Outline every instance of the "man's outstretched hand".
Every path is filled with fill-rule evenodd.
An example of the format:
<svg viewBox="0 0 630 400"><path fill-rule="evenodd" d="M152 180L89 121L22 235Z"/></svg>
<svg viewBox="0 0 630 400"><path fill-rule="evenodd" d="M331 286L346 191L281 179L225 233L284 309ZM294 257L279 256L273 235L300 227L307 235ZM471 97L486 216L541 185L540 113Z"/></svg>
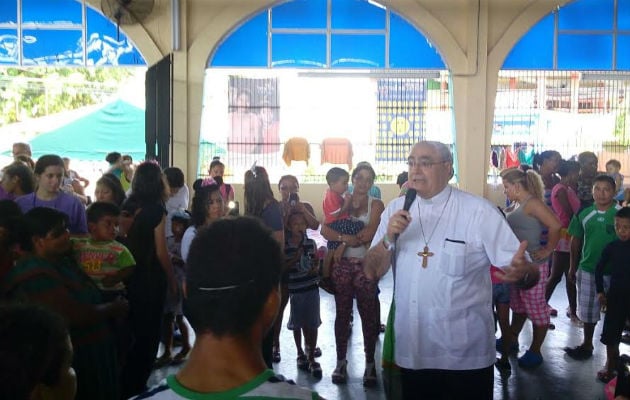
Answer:
<svg viewBox="0 0 630 400"><path fill-rule="evenodd" d="M503 273L497 272L494 276L506 283L513 283L518 287L526 290L536 285L540 277L538 266L530 262L526 257L525 253L527 246L527 241L523 241L514 255L509 266L502 269Z"/></svg>

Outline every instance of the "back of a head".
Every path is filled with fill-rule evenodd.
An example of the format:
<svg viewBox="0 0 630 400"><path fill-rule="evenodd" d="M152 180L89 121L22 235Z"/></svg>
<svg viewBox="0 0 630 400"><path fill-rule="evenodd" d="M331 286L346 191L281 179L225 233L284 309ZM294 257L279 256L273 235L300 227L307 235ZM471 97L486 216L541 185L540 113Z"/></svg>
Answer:
<svg viewBox="0 0 630 400"><path fill-rule="evenodd" d="M162 177L162 171L158 164L150 161L145 161L138 166L134 174L132 185L132 192L142 204L157 202L163 202L166 194L165 187L165 183Z"/></svg>
<svg viewBox="0 0 630 400"><path fill-rule="evenodd" d="M70 356L70 347L68 341L68 332L62 317L36 305L0 305L0 363L0 374L2 381L0 388L0 398L4 399L21 400L31 399L31 395L38 383L52 388L60 383L62 371L62 367Z"/></svg>
<svg viewBox="0 0 630 400"><path fill-rule="evenodd" d="M571 173L578 174L580 169L580 165L577 161L565 160L560 160L558 167L557 173L562 177L565 177L571 174Z"/></svg>
<svg viewBox="0 0 630 400"><path fill-rule="evenodd" d="M33 174L33 170L28 166L21 162L14 162L3 169L5 175L11 178L14 177L18 177L20 182L20 187L22 191L26 194L32 193L35 189L35 180Z"/></svg>
<svg viewBox="0 0 630 400"><path fill-rule="evenodd" d="M12 153L14 157L20 156L21 155L29 157L29 158L32 157L32 151L30 145L30 144L22 142L16 142L18 143L13 143L12 148Z"/></svg>
<svg viewBox="0 0 630 400"><path fill-rule="evenodd" d="M229 336L247 337L260 315L271 292L278 289L283 261L283 257L279 244L271 235L271 231L254 218L246 217L219 219L207 227L199 230L191 246L187 262L187 296L185 302L185 315L198 336L208 332L217 337Z"/></svg>
<svg viewBox="0 0 630 400"><path fill-rule="evenodd" d="M244 189L245 211L246 215L260 216L266 204L270 202L274 201L274 195L270 183L268 174L265 168L260 166L254 166L245 172L244 179Z"/></svg>
<svg viewBox="0 0 630 400"><path fill-rule="evenodd" d="M177 167L169 167L165 168L163 172L167 179L168 183L171 188L180 188L184 186L185 180L183 171Z"/></svg>
<svg viewBox="0 0 630 400"><path fill-rule="evenodd" d="M117 152L111 152L106 155L105 159L111 166L111 164L115 164L116 162L120 161L121 157L122 157L121 153Z"/></svg>

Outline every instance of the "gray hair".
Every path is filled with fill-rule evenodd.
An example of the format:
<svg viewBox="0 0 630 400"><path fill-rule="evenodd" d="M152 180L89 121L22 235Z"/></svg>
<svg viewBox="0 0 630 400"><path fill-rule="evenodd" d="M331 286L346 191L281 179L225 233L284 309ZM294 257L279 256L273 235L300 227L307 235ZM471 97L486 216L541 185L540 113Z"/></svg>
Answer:
<svg viewBox="0 0 630 400"><path fill-rule="evenodd" d="M441 142L437 141L421 141L416 143L414 147L420 145L430 146L440 155L441 159L445 162L453 163L453 156L449 146Z"/></svg>

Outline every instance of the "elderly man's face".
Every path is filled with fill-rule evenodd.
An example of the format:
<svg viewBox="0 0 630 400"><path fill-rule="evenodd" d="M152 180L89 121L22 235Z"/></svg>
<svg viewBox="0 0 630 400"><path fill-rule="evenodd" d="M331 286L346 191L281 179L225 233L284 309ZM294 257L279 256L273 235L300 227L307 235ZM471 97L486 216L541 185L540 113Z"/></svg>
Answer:
<svg viewBox="0 0 630 400"><path fill-rule="evenodd" d="M452 164L450 161L446 161L439 152L431 144L419 143L413 147L408 160L409 172L409 187L415 189L420 196L424 198L430 198L436 195L446 187L451 176Z"/></svg>

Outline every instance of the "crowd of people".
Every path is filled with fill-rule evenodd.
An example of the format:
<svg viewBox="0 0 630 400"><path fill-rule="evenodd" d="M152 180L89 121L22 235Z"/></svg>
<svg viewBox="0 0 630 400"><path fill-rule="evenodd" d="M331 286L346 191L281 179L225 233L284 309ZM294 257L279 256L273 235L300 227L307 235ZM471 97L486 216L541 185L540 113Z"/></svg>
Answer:
<svg viewBox="0 0 630 400"><path fill-rule="evenodd" d="M378 174L368 162L359 162L351 172L333 166L326 176L328 188L323 194L321 225L312 204L300 199L298 178L287 174L279 179L277 200L266 168L255 164L244 174L242 217L230 217L228 205L235 197L234 187L223 180L225 165L215 157L206 177L192 182L192 198L182 170L147 161L134 166L131 158L112 151L105 158L111 167L96 181L93 200L84 190L91 182L70 169L70 161L50 153L32 161L29 145L18 142L13 149L15 161L3 168L0 189L0 327L0 369L15 377L0 390L3 398L103 399L196 398L205 393L219 393L227 399L265 394L269 398L320 398L316 392L298 386L272 371L281 358L280 333L284 326L293 332L297 368L320 380L326 374L319 363L320 285L333 294L335 307L334 338L337 364L328 376L339 386L348 383L347 353L355 298L361 322L365 358L362 382L366 388L379 386L376 346L381 326L378 280L392 269L394 280L393 298L384 341L383 384L390 399L492 399L495 367L503 374L512 370L509 355L519 348L519 335L528 319L532 324L532 341L517 363L519 368L536 368L544 362L542 345L556 311L548 301L564 274L569 307L566 312L576 329L583 328L583 343L564 349L569 357L583 361L593 356L595 327L606 307L601 339L608 359L596 377L605 383L615 379L620 364L619 345L630 311L626 293L630 286L630 270L625 266L630 242L630 193L624 190L619 161L609 160L605 173L598 173L596 154L584 151L573 160L563 160L559 153L550 149L534 156L533 165L506 169L501 172L507 207L499 209L488 201L448 185L454 173L452 153L444 143L423 141L410 148L407 171L399 176L400 196L385 205L374 183ZM153 369L183 363L180 370L149 391L146 384ZM327 244L321 247L308 233L320 231ZM175 328L183 340L179 352L173 353ZM496 342L491 299L501 334ZM57 397L38 397L43 391L55 392ZM191 342L188 323L196 334ZM282 319L288 304L288 322ZM15 375L13 366L26 372Z"/></svg>

